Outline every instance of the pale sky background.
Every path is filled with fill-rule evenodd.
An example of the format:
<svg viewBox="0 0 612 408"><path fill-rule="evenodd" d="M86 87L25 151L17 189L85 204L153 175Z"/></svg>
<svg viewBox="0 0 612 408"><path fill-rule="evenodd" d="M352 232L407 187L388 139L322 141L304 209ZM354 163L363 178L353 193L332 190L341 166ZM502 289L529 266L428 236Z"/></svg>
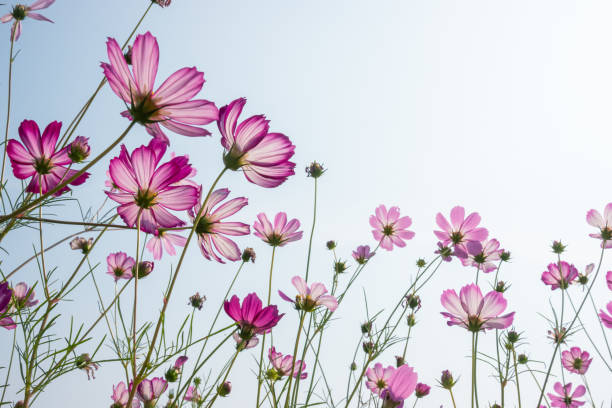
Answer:
<svg viewBox="0 0 612 408"><path fill-rule="evenodd" d="M249 205L232 219L252 223L257 213L282 211L300 219L306 232L311 226L312 184L302 169L315 158L330 169L320 181L319 221L315 236L311 279L330 283L332 259L324 244L329 238L339 241L339 255L345 260L359 243L375 246L367 219L378 204L396 205L413 218L416 236L406 248L377 254L337 313L337 319L328 334L322 360L338 400L344 395L348 370L365 315L362 287L367 293L370 312L390 308L406 288L418 257L432 258L436 240L432 232L436 212L447 214L455 204L481 213L484 225L512 254L512 262L502 267L501 278L513 284L507 295L510 310L516 310L515 328L524 332L528 343L521 349L533 359L548 361L553 348L546 337L547 323L536 311L550 315L548 300L552 292L540 282L541 273L554 258L548 245L556 238L568 244L567 259L581 269L599 256L598 242L586 236L592 229L585 222L586 211L610 203L612 79L612 58L610 52L612 3L604 1L307 1L221 1L175 0L167 10L154 7L138 32L149 30L158 38L161 58L157 84L178 68L194 65L205 73L206 82L201 96L221 106L240 96L247 97L246 115L265 113L271 121L271 130L286 133L296 145L296 175L278 189L267 190L248 183L241 174L228 174L219 185L230 187L233 196L249 196ZM98 62L106 60L105 37L115 37L122 44L149 1L59 1L42 13L56 24L25 20L14 72L11 138L24 118L34 119L43 127L52 120L70 121L102 77ZM434 386L443 368L461 376L455 392L460 407L469 406L470 335L463 329L446 326L438 296L446 288L458 289L473 280L473 272L456 263L445 264L422 293L423 305L406 359L433 391L419 406L451 406L447 392ZM176 286L168 320L180 321L190 310L186 299L197 290L209 298L203 310L197 313L196 330L203 335L238 264L223 265L206 261L193 245ZM104 364L91 382L79 370L50 386L40 406L109 406L112 385L122 379L118 365ZM124 104L105 86L77 133L89 137L95 155L129 124L119 114ZM189 154L203 185L212 182L222 165L218 130L211 124L212 138L193 139L171 134L171 151ZM253 290L265 297L271 248L252 236L238 239L240 247L254 246L258 263L246 267L234 293L242 297ZM254 353L244 352L230 376L234 388L231 396L218 402L221 408L250 404L254 398ZM307 244L306 238L278 250L273 286L293 293L289 278L304 272ZM142 282L140 319L157 316L169 269L179 258L165 256L152 275ZM113 281L105 274L107 253L120 250L133 251L135 234L114 233L90 255L107 301L113 294ZM91 282L87 281L63 311L87 325L98 308ZM274 332L277 350L290 354L298 315L275 294L272 299L287 314ZM611 403L610 373L596 355L587 377L598 405ZM4 241L12 256L2 256L8 270L32 254L33 234L23 230ZM102 204L106 159L85 186L74 189L84 208ZM67 276L80 257L65 246L48 254L48 262L59 267L58 276ZM481 363L479 389L483 408L499 397L492 373ZM612 299L603 278L610 265L607 253L594 293L599 308ZM535 407L537 391L529 374L520 377L524 406ZM9 25L3 25L1 82L2 96L6 90ZM591 306L586 304L583 315L600 347L604 343ZM150 140L143 128L135 128L126 142L131 149ZM16 281L33 281L38 275L34 263L17 274ZM49 226L45 234L47 243L74 229ZM494 333L480 336L483 350L493 351ZM595 355L593 348L580 334L570 341ZM230 343L210 368L216 368L232 354ZM0 337L4 351L10 346L11 334L5 331ZM509 406L516 406L514 385L508 385ZM399 345L380 360L391 365ZM79 219L73 205L62 216ZM6 97L0 97L0 113L6 110ZM572 374L566 380L580 384L580 377ZM556 290L551 299L558 306L560 294ZM573 288L570 292L576 301L581 289ZM221 324L230 323L223 314Z"/></svg>

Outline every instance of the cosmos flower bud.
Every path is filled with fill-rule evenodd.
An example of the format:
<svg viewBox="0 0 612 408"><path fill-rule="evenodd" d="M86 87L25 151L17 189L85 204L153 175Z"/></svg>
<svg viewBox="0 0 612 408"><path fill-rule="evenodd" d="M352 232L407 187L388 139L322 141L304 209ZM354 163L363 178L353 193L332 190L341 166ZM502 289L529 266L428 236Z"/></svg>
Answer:
<svg viewBox="0 0 612 408"><path fill-rule="evenodd" d="M415 294L410 294L405 297L405 305L409 307L413 310L417 310L420 309L421 305L421 300L419 296Z"/></svg>
<svg viewBox="0 0 612 408"><path fill-rule="evenodd" d="M495 289L496 292L503 293L508 289L508 285L507 287L504 281L499 281L496 286Z"/></svg>
<svg viewBox="0 0 612 408"><path fill-rule="evenodd" d="M94 370L97 370L99 367L99 365L93 362L89 354L85 353L80 355L75 358L75 364L78 369L84 370L87 374L88 379L89 381L90 377L95 379Z"/></svg>
<svg viewBox="0 0 612 408"><path fill-rule="evenodd" d="M89 157L90 153L90 147L88 143L88 138L81 136L77 136L73 142L69 144L68 149L68 156L73 163L80 163Z"/></svg>
<svg viewBox="0 0 612 408"><path fill-rule="evenodd" d="M369 341L365 342L364 341L362 345L363 351L367 354L371 354L374 352L375 346L373 342Z"/></svg>
<svg viewBox="0 0 612 408"><path fill-rule="evenodd" d="M509 342L513 344L519 341L520 337L520 336L516 331L512 330L507 333L507 337L508 341Z"/></svg>
<svg viewBox="0 0 612 408"><path fill-rule="evenodd" d="M505 262L507 262L509 261L511 257L511 253L509 251L503 250L502 251L500 255L500 259Z"/></svg>
<svg viewBox="0 0 612 408"><path fill-rule="evenodd" d="M188 359L188 357L186 356L179 356L176 361L174 365L170 368L169 368L165 374L165 377L168 382L175 382L178 380L178 376L181 374L182 368L182 367Z"/></svg>
<svg viewBox="0 0 612 408"><path fill-rule="evenodd" d="M278 372L273 368L271 368L267 370L264 377L270 381L275 381L281 378L281 377Z"/></svg>
<svg viewBox="0 0 612 408"><path fill-rule="evenodd" d="M227 381L217 387L217 391L220 397L225 397L231 393L231 388L232 390L231 383L232 382Z"/></svg>
<svg viewBox="0 0 612 408"><path fill-rule="evenodd" d="M335 273L340 274L345 272L348 268L347 264L346 266L346 261L343 261L339 260L334 263L334 269Z"/></svg>
<svg viewBox="0 0 612 408"><path fill-rule="evenodd" d="M396 355L398 356L395 356L396 363L396 367L399 367L405 364L405 360L402 356Z"/></svg>
<svg viewBox="0 0 612 408"><path fill-rule="evenodd" d="M450 390L456 383L456 381L454 380L452 375L449 370L444 370L442 373L440 381L440 385L444 388Z"/></svg>
<svg viewBox="0 0 612 408"><path fill-rule="evenodd" d="M329 241L327 241L326 246L329 250L332 250L336 248L337 247L337 243L335 241L331 240Z"/></svg>
<svg viewBox="0 0 612 408"><path fill-rule="evenodd" d="M243 252L241 257L243 262L248 262L250 261L255 264L256 254L253 248L247 247L249 248L245 248Z"/></svg>
<svg viewBox="0 0 612 408"><path fill-rule="evenodd" d="M428 395L430 392L431 387L423 383L417 383L415 390L415 394L416 398L421 398Z"/></svg>
<svg viewBox="0 0 612 408"><path fill-rule="evenodd" d="M189 305L200 310L202 309L203 305L207 298L204 295L200 295L199 292L195 292L197 293L189 297Z"/></svg>
<svg viewBox="0 0 612 408"><path fill-rule="evenodd" d="M315 161L314 161L307 167L306 168L307 177L318 178L323 175L324 172L326 171L321 164Z"/></svg>
<svg viewBox="0 0 612 408"><path fill-rule="evenodd" d="M492 405L491 408L500 408L502 407L498 404L496 403Z"/></svg>
<svg viewBox="0 0 612 408"><path fill-rule="evenodd" d="M200 377L196 377L193 379L193 383L197 386L200 385L202 380L201 379Z"/></svg>
<svg viewBox="0 0 612 408"><path fill-rule="evenodd" d="M518 363L521 364L527 364L528 360L528 357L524 354L519 354L517 358L518 358Z"/></svg>
<svg viewBox="0 0 612 408"><path fill-rule="evenodd" d="M14 408L24 408L25 406L24 402L20 400L21 401L16 402L14 406Z"/></svg>
<svg viewBox="0 0 612 408"><path fill-rule="evenodd" d="M70 243L70 245L71 249L76 250L81 250L83 254L88 254L91 249L92 248L94 239L92 238L87 239L80 237L75 237Z"/></svg>
<svg viewBox="0 0 612 408"><path fill-rule="evenodd" d="M368 321L362 324L361 325L361 330L362 334L369 334L372 328L372 321Z"/></svg>
<svg viewBox="0 0 612 408"><path fill-rule="evenodd" d="M553 241L552 245L551 247L554 253L559 254L563 253L565 251L566 245L564 245L560 242L562 241Z"/></svg>
<svg viewBox="0 0 612 408"><path fill-rule="evenodd" d="M416 321L414 313L412 313L407 316L407 325L410 327L412 327L416 325Z"/></svg>
<svg viewBox="0 0 612 408"><path fill-rule="evenodd" d="M150 261L143 261L138 263L138 278L141 279L147 276L153 271L154 267L154 263ZM132 274L135 275L136 271L136 264L132 269Z"/></svg>
<svg viewBox="0 0 612 408"><path fill-rule="evenodd" d="M355 371L357 368L357 364L354 362L352 362L350 366L350 370L353 371Z"/></svg>
<svg viewBox="0 0 612 408"><path fill-rule="evenodd" d="M422 268L426 265L426 261L423 259L421 258L416 261L416 263L417 267Z"/></svg>
<svg viewBox="0 0 612 408"><path fill-rule="evenodd" d="M171 0L152 0L153 3L157 4L161 7L163 8L167 7L171 4Z"/></svg>

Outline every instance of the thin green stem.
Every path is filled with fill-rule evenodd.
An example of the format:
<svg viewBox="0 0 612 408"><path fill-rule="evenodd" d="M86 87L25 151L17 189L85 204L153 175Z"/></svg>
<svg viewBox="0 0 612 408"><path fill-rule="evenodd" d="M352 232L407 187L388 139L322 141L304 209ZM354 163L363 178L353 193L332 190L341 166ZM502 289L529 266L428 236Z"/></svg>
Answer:
<svg viewBox="0 0 612 408"><path fill-rule="evenodd" d="M591 400L592 407L595 408L596 406L587 380L585 375L583 373L581 376L588 392L590 400Z"/></svg>
<svg viewBox="0 0 612 408"><path fill-rule="evenodd" d="M450 388L448 389L450 394L453 405L454 408L458 408L456 406L456 404L452 390L452 388Z"/></svg>
<svg viewBox="0 0 612 408"><path fill-rule="evenodd" d="M8 136L10 120L11 106L12 77L13 54L14 42L14 35L11 35L10 44L9 60L8 81L7 113L6 118L5 133L3 149L3 153L2 168L0 178L0 198L2 194L2 190L4 190L4 174L6 161L7 151Z"/></svg>
<svg viewBox="0 0 612 408"><path fill-rule="evenodd" d="M293 356L292 367L290 373L293 373L295 369L297 351L298 349L301 333L303 325L305 318L305 312L300 312L300 319L293 352ZM287 394L284 407L288 408L291 394L291 386L293 375L289 375L287 390Z"/></svg>
<svg viewBox="0 0 612 408"><path fill-rule="evenodd" d="M132 327L132 370L133 378L136 385L137 369L136 363L137 347L137 310L138 292L140 252L140 231L142 210L139 210L136 222L137 227L136 236L136 251L134 271L133 278L134 276L134 293L133 304Z"/></svg>
<svg viewBox="0 0 612 408"><path fill-rule="evenodd" d="M258 372L257 381L258 383L256 401L256 407L258 407L260 402L261 392L262 378L261 380L262 373L262 369L264 354L266 339L266 332L262 336L259 361L258 364ZM267 301L267 305L270 305L271 299L272 280L273 274L274 263L276 246L273 246L269 272L268 291Z"/></svg>
<svg viewBox="0 0 612 408"><path fill-rule="evenodd" d="M517 366L517 361L516 352L513 346L512 351L514 364L514 368L516 380L518 403L519 408L521 408L521 397L519 381L519 372Z"/></svg>
<svg viewBox="0 0 612 408"><path fill-rule="evenodd" d="M317 212L317 189L318 177L314 177L314 195L313 214L313 218L309 242L307 260L306 270L305 277L305 281L308 282L309 274L309 269L311 256L312 242L315 228Z"/></svg>

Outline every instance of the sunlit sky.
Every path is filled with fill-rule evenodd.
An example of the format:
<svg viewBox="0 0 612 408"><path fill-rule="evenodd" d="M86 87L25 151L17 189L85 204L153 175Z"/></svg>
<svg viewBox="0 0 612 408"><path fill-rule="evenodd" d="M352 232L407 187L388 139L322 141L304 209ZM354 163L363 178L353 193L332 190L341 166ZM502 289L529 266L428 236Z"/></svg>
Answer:
<svg viewBox="0 0 612 408"><path fill-rule="evenodd" d="M161 46L158 83L180 67L195 66L204 72L207 81L200 96L222 106L241 96L248 99L244 114L267 114L273 131L286 133L296 145L296 176L272 191L250 184L237 172L224 177L219 185L249 199L249 205L232 219L252 223L257 213L285 211L311 229L313 181L302 170L312 159L323 163L328 170L319 182L319 217L315 232L311 279L330 283L332 259L324 244L329 238L339 241L338 256L350 260L350 251L360 244L375 246L367 220L378 204L395 205L412 218L416 236L404 249L378 252L340 308L327 337L322 361L338 401L344 396L349 365L366 315L363 294L367 294L369 312L388 311L406 289L417 258L433 259L435 214L459 205L480 213L485 227L512 253L512 261L502 267L501 278L513 285L506 294L510 310L516 310L515 326L527 340L522 349L532 360L548 361L552 352L547 321L536 312L551 316L549 297L558 309L561 297L540 282L541 273L555 258L548 247L555 238L567 243L567 259L582 271L587 263L596 262L600 251L585 220L586 211L612 201L609 184L611 162L612 59L610 53L612 3L601 1L322 1L221 1L175 0L169 9L153 8L138 32L152 31ZM121 44L147 6L147 0L112 0L101 2L59 0L42 13L56 23L25 20L13 72L13 110L9 135L15 137L19 121L29 118L43 126L55 119L67 125L102 77L99 63L106 60L105 37L116 37ZM444 368L461 376L455 392L461 407L469 404L470 335L463 329L446 326L439 299L443 289L460 287L474 280L474 272L457 262L445 264L422 292L423 303L406 361L416 369L420 380L433 386ZM196 313L195 330L203 335L238 265L207 262L193 245L179 278L167 319L171 328L188 313L187 298L197 290L209 298L202 311ZM49 387L40 403L49 406L109 406L112 385L123 379L119 364L104 363L91 382L79 370ZM76 133L89 137L95 155L129 125L119 114L124 105L106 86ZM215 126L208 126L214 136L197 140L171 134L171 151L188 155L198 170L196 180L208 186L222 168L220 137ZM257 263L246 266L234 292L241 297L252 291L265 295L271 248L252 236L238 239L240 247L253 246L257 252ZM305 273L307 238L278 249L273 288L291 292L290 277ZM105 274L107 253L118 250L135 251L135 233L114 233L93 251L90 262L100 264L94 273L107 301L114 295L114 282ZM139 319L156 318L170 268L178 258L165 256L152 275L142 282ZM234 393L217 405L229 407L253 402L255 353L244 352L230 376ZM89 278L62 311L85 324L94 320L98 307L93 286ZM108 161L103 159L86 185L74 190L83 208L98 208L105 199L103 191ZM275 344L281 352L291 353L298 315L274 293L273 300L287 314L275 330ZM10 269L32 254L33 232L23 230L4 242L10 254L3 263ZM598 401L610 403L610 374L596 355L588 375L591 390ZM48 253L48 262L58 267L57 279L67 276L80 257L65 246ZM482 407L499 398L491 370L482 363L479 387ZM535 406L538 391L528 373L520 376L524 405ZM587 304L582 317L600 346L604 344L591 304ZM422 406L451 406L447 391L434 387ZM599 308L612 299L602 275L593 292ZM150 140L143 128L134 128L126 143L131 149ZM232 355L231 343L201 375L205 379ZM76 229L48 226L44 236L50 242ZM31 282L39 276L34 263L17 274L16 279ZM79 219L75 203L54 212L67 219ZM484 352L494 352L494 334L479 337ZM582 334L570 342L596 354ZM1 62L1 93L6 92L7 62ZM0 55L8 56L9 24L0 33L6 37ZM379 360L391 365L399 345ZM6 351L13 338L5 331L0 340ZM516 406L514 385L508 385L510 405ZM582 291L576 287L570 293L576 303ZM580 376L571 374L566 381L580 382ZM6 98L1 97L0 112L6 111ZM602 268L604 273L610 265L606 255ZM221 325L231 322L222 314ZM102 324L95 335L106 333Z"/></svg>

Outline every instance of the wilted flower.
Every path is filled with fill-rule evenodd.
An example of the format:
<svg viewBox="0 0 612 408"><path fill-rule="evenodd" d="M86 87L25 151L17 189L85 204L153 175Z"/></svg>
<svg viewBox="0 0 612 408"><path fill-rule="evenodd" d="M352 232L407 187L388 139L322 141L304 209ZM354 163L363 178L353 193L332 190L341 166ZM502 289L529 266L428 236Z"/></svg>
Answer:
<svg viewBox="0 0 612 408"><path fill-rule="evenodd" d="M311 284L310 288L303 278L299 276L292 277L292 283L298 292L294 300L289 297L280 290L278 292L281 298L295 305L296 309L310 312L314 311L317 307L322 306L326 307L329 311L334 312L338 306L337 300L334 296L326 295L327 290L324 284L316 282Z"/></svg>
<svg viewBox="0 0 612 408"><path fill-rule="evenodd" d="M415 310L419 310L421 307L421 297L415 294L409 294L405 296L404 301L405 307L410 307L410 309Z"/></svg>
<svg viewBox="0 0 612 408"><path fill-rule="evenodd" d="M310 165L306 167L306 172L308 177L317 178L318 178L323 175L324 172L326 171L321 164L315 161L310 164Z"/></svg>
<svg viewBox="0 0 612 408"><path fill-rule="evenodd" d="M582 375L586 373L592 360L588 352L584 351L577 347L573 347L569 350L563 351L561 360L563 365L568 371Z"/></svg>
<svg viewBox="0 0 612 408"><path fill-rule="evenodd" d="M258 221L254 222L253 227L255 231L254 235L261 239L265 242L272 246L284 246L289 242L296 241L302 238L303 232L301 231L297 231L300 226L299 220L293 219L287 222L287 214L283 212L279 212L274 219L274 225L272 225L265 214L261 213L257 215Z"/></svg>
<svg viewBox="0 0 612 408"><path fill-rule="evenodd" d="M89 138L81 136L77 136L73 142L68 145L68 156L72 161L74 163L81 163L89 157L90 153L90 147L88 143Z"/></svg>
<svg viewBox="0 0 612 408"><path fill-rule="evenodd" d="M501 260L505 262L507 262L509 261L511 257L511 253L510 252L505 250L501 250L500 257Z"/></svg>
<svg viewBox="0 0 612 408"><path fill-rule="evenodd" d="M28 285L24 282L19 282L13 289L13 298L14 304L18 309L22 309L26 307L30 307L35 305L39 303L39 300L34 299L35 293L33 289L28 287Z"/></svg>
<svg viewBox="0 0 612 408"><path fill-rule="evenodd" d="M547 268L548 270L542 273L541 279L546 285L550 285L552 290L560 288L563 290L567 289L572 282L578 277L578 272L574 265L571 265L564 261L561 261L559 265L555 263L550 263Z"/></svg>
<svg viewBox="0 0 612 408"><path fill-rule="evenodd" d="M84 370L87 374L88 380L90 380L90 375L94 380L95 378L94 372L100 367L97 363L93 362L89 354L85 353L80 355L75 358L75 364L78 369Z"/></svg>
<svg viewBox="0 0 612 408"><path fill-rule="evenodd" d="M189 297L189 302L188 304L197 309L200 310L202 309L203 305L206 300L206 296L201 296L198 291L197 293Z"/></svg>
<svg viewBox="0 0 612 408"><path fill-rule="evenodd" d="M555 328L552 329L554 330L549 330L548 333L548 338L550 338L555 344L558 343L565 343L565 340L568 334L566 329L567 328L563 327L561 329Z"/></svg>
<svg viewBox="0 0 612 408"><path fill-rule="evenodd" d="M241 257L243 262L247 262L252 261L250 262L255 263L256 258L256 254L253 248L248 247L244 249L244 250Z"/></svg>
<svg viewBox="0 0 612 408"><path fill-rule="evenodd" d="M53 4L55 0L37 0L29 6L18 4L14 6L12 12L1 17L0 22L5 23L15 20L11 29L11 39L16 42L19 38L21 33L21 21L27 17L41 21L54 22L38 13L32 13L32 11L44 9Z"/></svg>
<svg viewBox="0 0 612 408"><path fill-rule="evenodd" d="M423 383L417 383L416 386L415 390L415 394L416 398L421 398L428 395L430 392L431 387Z"/></svg>
<svg viewBox="0 0 612 408"><path fill-rule="evenodd" d="M162 7L162 8L167 7L170 5L172 0L151 0L155 3Z"/></svg>
<svg viewBox="0 0 612 408"><path fill-rule="evenodd" d="M367 261L375 255L375 252L371 252L370 249L369 245L362 245L355 248L357 249L352 252L352 255L356 262L361 265L365 264Z"/></svg>
<svg viewBox="0 0 612 408"><path fill-rule="evenodd" d="M86 239L81 237L77 237L70 241L70 248L73 250L81 250L83 254L88 254L91 249L92 248L94 239L92 238Z"/></svg>
<svg viewBox="0 0 612 408"><path fill-rule="evenodd" d="M372 328L372 321L368 321L360 325L362 334L369 334Z"/></svg>
<svg viewBox="0 0 612 408"><path fill-rule="evenodd" d="M577 386L572 394L572 383L568 383L564 386L559 382L555 382L554 389L557 395L550 393L547 394L550 399L551 407L562 408L575 408L581 406L586 402L577 400L577 398L582 397L586 393L586 389L583 385Z"/></svg>
<svg viewBox="0 0 612 408"><path fill-rule="evenodd" d="M405 364L405 360L403 356L396 355L395 357L396 363L396 367L399 367Z"/></svg>
<svg viewBox="0 0 612 408"><path fill-rule="evenodd" d="M411 226L412 222L411 217L405 216L400 218L400 212L399 207L393 206L388 210L383 204L375 209L375 215L371 215L369 221L370 225L373 229L372 232L375 240L379 241L381 247L389 251L393 249L394 245L398 247L406 247L405 240L409 240L413 238L415 233L406 229Z"/></svg>
<svg viewBox="0 0 612 408"><path fill-rule="evenodd" d="M136 261L131 257L127 256L124 252L110 253L107 258L107 273L114 277L115 281L118 281L120 279L132 279L132 269Z"/></svg>
<svg viewBox="0 0 612 408"><path fill-rule="evenodd" d="M438 249L433 253L439 254L442 259L446 262L450 262L452 259L452 255L454 255L453 251L450 247L440 242L437 243Z"/></svg>
<svg viewBox="0 0 612 408"><path fill-rule="evenodd" d="M268 356L274 371L274 373L278 378L291 375L295 378L299 376L301 380L307 377L307 373L305 372L306 364L301 360L294 361L294 357L290 355L282 355L284 354L276 352L275 348L271 347L269 350Z"/></svg>

